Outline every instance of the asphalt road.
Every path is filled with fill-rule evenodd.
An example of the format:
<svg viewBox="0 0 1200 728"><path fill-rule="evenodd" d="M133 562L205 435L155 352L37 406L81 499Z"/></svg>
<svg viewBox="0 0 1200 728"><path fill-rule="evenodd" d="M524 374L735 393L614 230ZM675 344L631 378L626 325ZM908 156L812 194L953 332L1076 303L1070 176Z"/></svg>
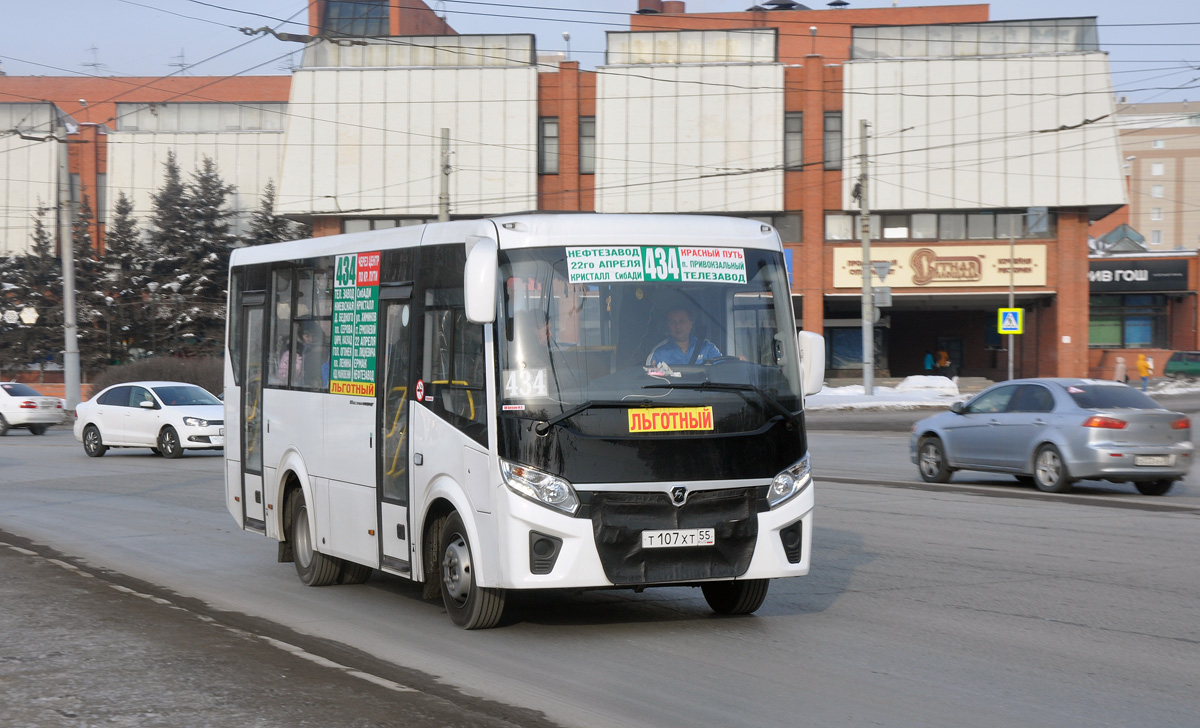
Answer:
<svg viewBox="0 0 1200 728"><path fill-rule="evenodd" d="M714 618L695 589L514 595L499 629L468 633L453 629L437 603L421 601L416 587L378 573L365 585L314 589L300 586L291 564L276 564L273 542L237 530L221 503L220 456L195 454L173 462L136 451L112 451L105 458L88 460L65 428L39 438L20 431L0 440L0 527L19 550L0 548L0 623L6 636L0 651L0 715L19 707L22 725L137 724L133 713L80 713L80 707L129 701L163 725L386 725L421 715L438 724L611 725L1194 726L1200 709L1196 676L1200 674L1200 572L1193 555L1200 529L1200 509L1189 493L1152 499L1116 492L1052 497L1007 484L917 485L900 433L851 433L814 428L818 505L811 576L774 583L762 610L750 617ZM30 610L29 603L61 604L56 588L75 589L82 583L113 599L85 592L73 609ZM164 690L144 676L161 665L190 690ZM111 624L136 625L86 651ZM200 721L208 704L227 709ZM169 618L175 627L158 633L157 620ZM46 700L70 692L76 703ZM226 632L207 647L199 637ZM41 660L44 671L17 669ZM392 720L378 718L380 706L391 709ZM281 705L304 708L275 715Z"/></svg>

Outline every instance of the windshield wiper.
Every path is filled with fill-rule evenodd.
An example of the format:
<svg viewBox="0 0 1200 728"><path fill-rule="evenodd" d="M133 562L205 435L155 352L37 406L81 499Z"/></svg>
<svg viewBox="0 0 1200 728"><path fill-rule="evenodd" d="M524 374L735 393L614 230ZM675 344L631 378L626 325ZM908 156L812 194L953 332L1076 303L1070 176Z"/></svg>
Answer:
<svg viewBox="0 0 1200 728"><path fill-rule="evenodd" d="M538 423L534 429L537 435L545 435L554 425L592 408L622 408L634 404L646 404L648 400L640 399L638 400L610 401L596 401L588 400L548 420Z"/></svg>
<svg viewBox="0 0 1200 728"><path fill-rule="evenodd" d="M791 423L796 426L800 426L799 418L774 397L762 389L752 384L722 383L707 381L697 383L680 383L644 385L642 389L680 389L730 391L740 393L753 392L759 395L763 400L780 413Z"/></svg>

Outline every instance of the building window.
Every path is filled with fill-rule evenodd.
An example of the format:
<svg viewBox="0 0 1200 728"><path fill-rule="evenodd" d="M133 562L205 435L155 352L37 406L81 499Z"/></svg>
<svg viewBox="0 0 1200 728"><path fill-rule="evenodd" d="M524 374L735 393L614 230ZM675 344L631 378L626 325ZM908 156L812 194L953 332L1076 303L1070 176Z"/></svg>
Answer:
<svg viewBox="0 0 1200 728"><path fill-rule="evenodd" d="M897 214L882 215L883 239L909 239L909 215Z"/></svg>
<svg viewBox="0 0 1200 728"><path fill-rule="evenodd" d="M325 12L323 31L332 36L352 36L357 37L389 35L388 0L328 0L325 4Z"/></svg>
<svg viewBox="0 0 1200 728"><path fill-rule="evenodd" d="M594 174L596 157L596 118L588 116L579 118L579 174Z"/></svg>
<svg viewBox="0 0 1200 728"><path fill-rule="evenodd" d="M1151 212L1150 219L1153 221L1161 221L1164 219L1163 212L1163 208L1159 207L1152 207Z"/></svg>
<svg viewBox="0 0 1200 728"><path fill-rule="evenodd" d="M1165 173L1165 165L1162 163L1151 163L1151 176L1163 176Z"/></svg>
<svg viewBox="0 0 1200 728"><path fill-rule="evenodd" d="M960 214L952 213L939 215L939 222L940 226L939 237L944 240L963 240L967 239L966 214Z"/></svg>
<svg viewBox="0 0 1200 728"><path fill-rule="evenodd" d="M843 166L843 147L842 116L841 112L826 112L824 119L824 145L823 149L824 165L825 170L841 170Z"/></svg>
<svg viewBox="0 0 1200 728"><path fill-rule="evenodd" d="M1152 144L1152 148L1158 149L1165 148L1165 140L1153 140Z"/></svg>
<svg viewBox="0 0 1200 728"><path fill-rule="evenodd" d="M995 232L995 216L990 213L981 213L967 215L967 231L969 239L993 239L996 237Z"/></svg>
<svg viewBox="0 0 1200 728"><path fill-rule="evenodd" d="M559 174L559 129L557 117L544 117L540 119L539 144L539 174Z"/></svg>
<svg viewBox="0 0 1200 728"><path fill-rule="evenodd" d="M802 242L802 218L800 212L770 216L751 216L747 219L756 220L771 225L775 228L784 244Z"/></svg>
<svg viewBox="0 0 1200 728"><path fill-rule="evenodd" d="M1089 348L1167 348L1167 316L1165 295L1094 295L1090 297L1089 326Z"/></svg>
<svg viewBox="0 0 1200 728"><path fill-rule="evenodd" d="M1163 244L1163 230L1152 230L1151 232L1150 241L1152 245L1159 246Z"/></svg>
<svg viewBox="0 0 1200 728"><path fill-rule="evenodd" d="M799 112L787 112L784 118L784 169L795 170L803 168L802 131L802 124L803 114Z"/></svg>
<svg viewBox="0 0 1200 728"><path fill-rule="evenodd" d="M1164 197L1164 185L1151 185L1151 197L1160 198Z"/></svg>
<svg viewBox="0 0 1200 728"><path fill-rule="evenodd" d="M936 239L938 236L938 215L930 213L919 213L911 215L911 239L918 240Z"/></svg>
<svg viewBox="0 0 1200 728"><path fill-rule="evenodd" d="M342 233L352 233L424 224L430 222L436 221L437 218L343 218L342 223Z"/></svg>

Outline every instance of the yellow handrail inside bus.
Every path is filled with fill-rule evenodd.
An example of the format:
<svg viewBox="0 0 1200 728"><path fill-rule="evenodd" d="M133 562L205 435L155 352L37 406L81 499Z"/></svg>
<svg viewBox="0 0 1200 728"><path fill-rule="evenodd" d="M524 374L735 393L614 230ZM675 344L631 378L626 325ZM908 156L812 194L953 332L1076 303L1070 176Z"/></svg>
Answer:
<svg viewBox="0 0 1200 728"><path fill-rule="evenodd" d="M394 387L389 394L397 392L401 392L400 401L396 409L396 414L390 430L385 436L385 440L390 440L396 433L400 423L400 417L404 409L408 389L405 385L398 387ZM396 444L395 452L386 474L390 476L394 475L398 475L404 472L404 467L399 461L405 434L407 430L406 429L401 430L399 440Z"/></svg>
<svg viewBox="0 0 1200 728"><path fill-rule="evenodd" d="M446 384L469 387L470 383L464 380L439 380L430 382L431 385L446 385ZM473 401L473 396L471 391L467 390L468 403L470 408L470 412L469 419L475 420L475 407Z"/></svg>

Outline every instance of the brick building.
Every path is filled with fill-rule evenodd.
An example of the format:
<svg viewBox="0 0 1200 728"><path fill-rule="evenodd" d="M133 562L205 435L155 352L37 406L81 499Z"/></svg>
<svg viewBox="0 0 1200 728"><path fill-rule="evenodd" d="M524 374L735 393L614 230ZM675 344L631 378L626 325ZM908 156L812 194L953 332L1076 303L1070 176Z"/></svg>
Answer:
<svg viewBox="0 0 1200 728"><path fill-rule="evenodd" d="M1126 203L1125 182L1115 132L1092 122L1114 110L1108 66L1091 18L988 22L988 5L826 10L788 9L689 14L684 2L641 0L627 31L608 32L605 61L592 71L570 62L539 66L533 35L459 35L418 0L330 1L312 4L303 64L289 77L144 79L0 78L0 101L15 104L47 99L44 123L58 125L52 134L84 143L58 145L7 136L0 146L39 149L37 189L16 195L15 184L0 181L10 226L45 195L67 209L84 186L110 207L117 190L127 191L144 219L168 149L176 152L186 173L205 154L240 191L235 208L249 213L268 179L278 185L278 211L312 223L317 235L409 224L437 216L441 129L449 129L452 150L451 215L469 217L540 210L727 214L761 219L778 227L792 260L794 305L802 327L827 336L831 376L861 371L856 182L859 176L860 120L869 121L872 260L891 262L892 301L877 323L877 367L893 376L921 373L924 351L945 347L960 374L1003 377L1007 358L995 330L996 308L1006 305L1010 279L1028 319L1017 349L1018 375L1082 375L1089 370L1088 225ZM0 234L1 249L23 248L29 234L12 226ZM34 179L9 165L5 179Z"/></svg>

